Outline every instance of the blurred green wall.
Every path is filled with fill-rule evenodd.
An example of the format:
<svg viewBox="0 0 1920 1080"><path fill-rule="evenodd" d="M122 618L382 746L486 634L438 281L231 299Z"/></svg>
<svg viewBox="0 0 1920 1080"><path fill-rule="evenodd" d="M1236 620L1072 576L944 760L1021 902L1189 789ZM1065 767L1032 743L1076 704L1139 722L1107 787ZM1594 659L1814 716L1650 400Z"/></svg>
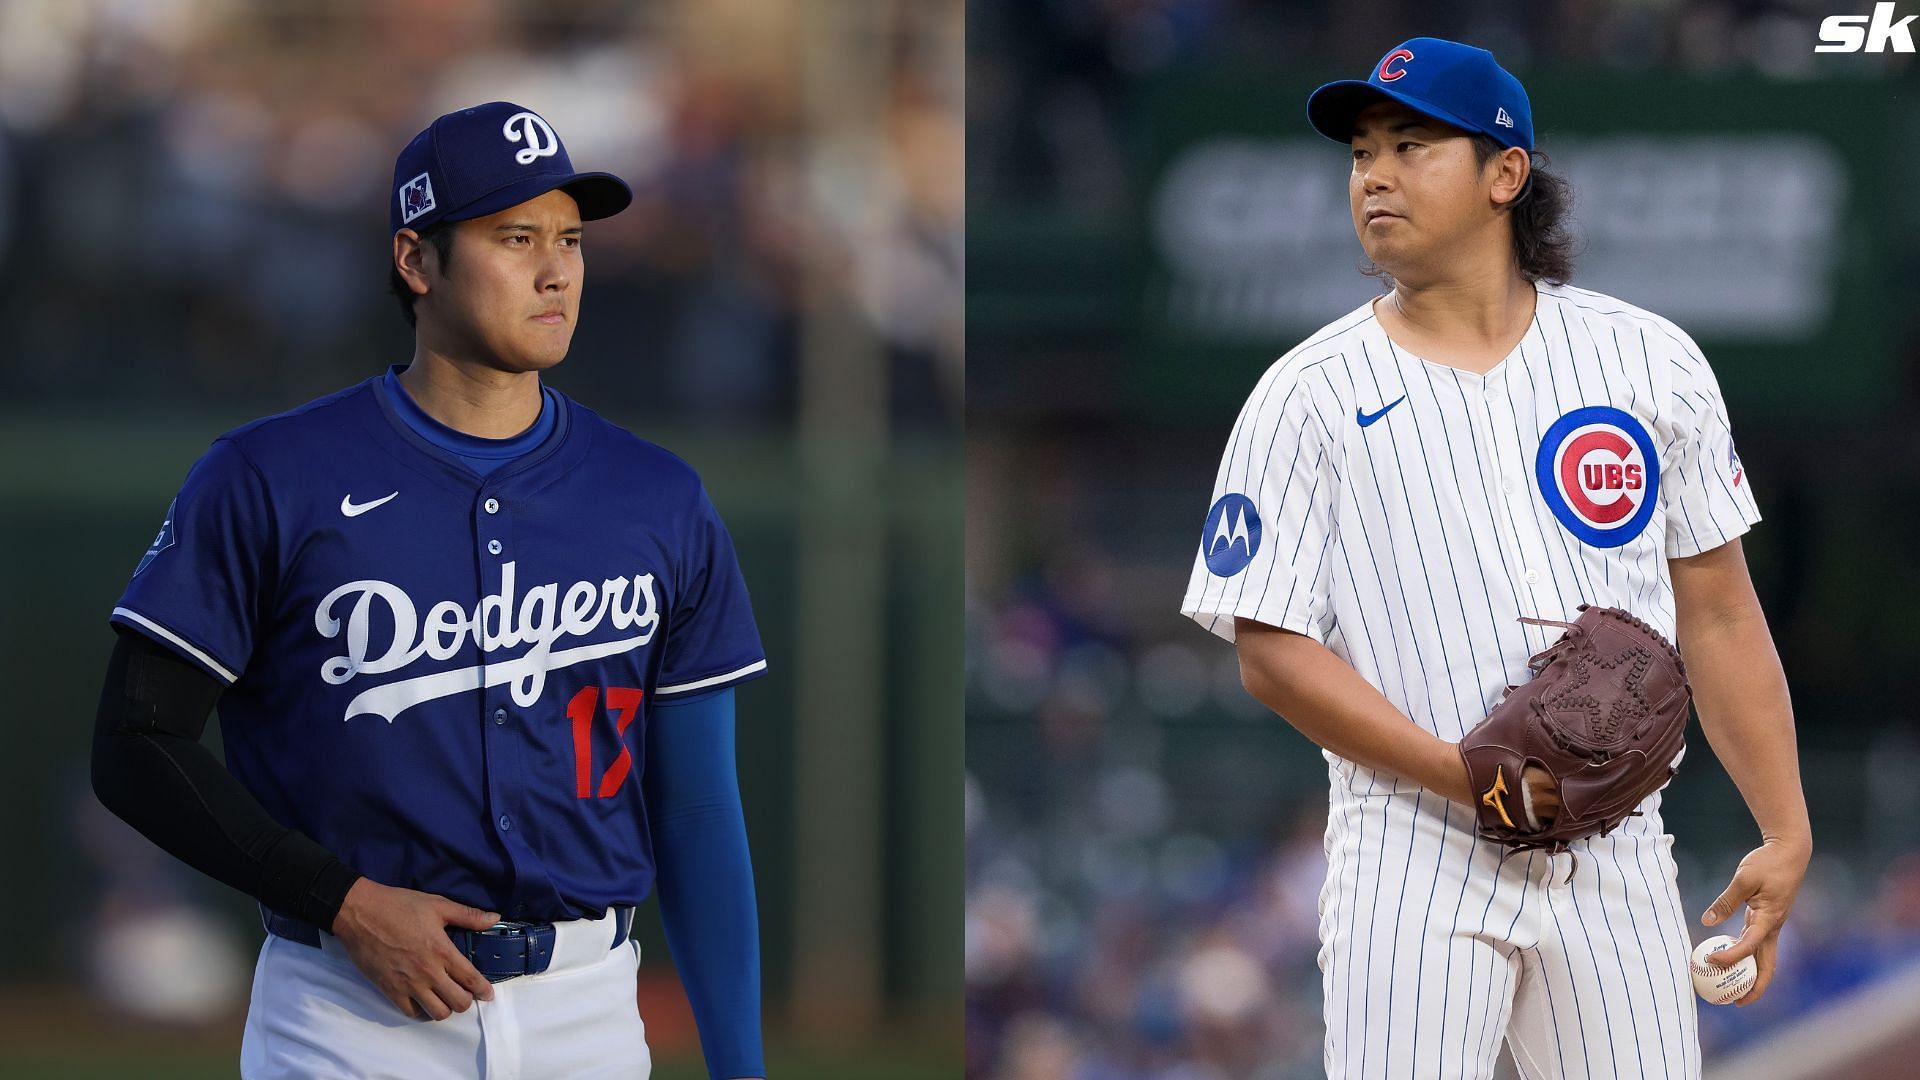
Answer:
<svg viewBox="0 0 1920 1080"><path fill-rule="evenodd" d="M1920 122L1885 85L1860 81L1553 69L1518 72L1527 85L1547 166L1572 181L1577 284L1654 310L1689 332L1711 358L1738 421L1848 422L1887 412L1906 380L1900 350L1910 319L1898 281L1915 265L1908 238L1920 232L1920 207L1886 193L1885 178L1911 174ZM1007 202L973 207L968 220L970 384L977 416L1031 410L1049 389L1031 385L1031 366L1015 359L1039 349L1117 349L1126 360L1110 391L1110 409L1152 425L1204 425L1233 412L1266 366L1319 327L1356 308L1382 287L1356 272L1364 261L1347 207L1345 151L1308 128L1303 103L1320 78L1315 72L1226 66L1175 70L1143 82L1125 110L1126 199L1106 214L1079 205Z"/></svg>

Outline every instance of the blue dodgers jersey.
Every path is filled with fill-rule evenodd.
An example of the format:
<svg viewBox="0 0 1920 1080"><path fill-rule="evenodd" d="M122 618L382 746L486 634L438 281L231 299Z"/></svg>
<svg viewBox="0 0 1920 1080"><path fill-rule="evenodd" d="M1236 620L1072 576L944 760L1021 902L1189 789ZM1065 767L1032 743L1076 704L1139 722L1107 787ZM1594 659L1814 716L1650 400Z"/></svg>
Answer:
<svg viewBox="0 0 1920 1080"><path fill-rule="evenodd" d="M767 667L731 539L691 466L562 395L553 433L523 457L483 478L406 426L379 377L221 436L193 468L110 618L165 643L229 684L218 705L228 767L277 820L308 835L377 882L436 893L519 920L595 917L612 904L638 904L651 889L655 871L639 779L652 707L758 676Z"/></svg>

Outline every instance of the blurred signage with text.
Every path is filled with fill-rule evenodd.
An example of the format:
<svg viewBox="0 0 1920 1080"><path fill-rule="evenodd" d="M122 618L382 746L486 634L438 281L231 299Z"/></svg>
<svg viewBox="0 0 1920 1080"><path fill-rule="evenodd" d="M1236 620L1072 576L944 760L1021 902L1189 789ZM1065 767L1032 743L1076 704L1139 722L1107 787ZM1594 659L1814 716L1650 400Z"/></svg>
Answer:
<svg viewBox="0 0 1920 1080"><path fill-rule="evenodd" d="M1608 77L1528 79L1550 168L1569 179L1574 189L1575 285L1617 296L1674 321L1702 343L1738 410L1839 411L1870 403L1889 386L1894 315L1883 301L1887 260L1908 220L1868 215L1893 137L1889 92L1879 85ZM1366 262L1350 219L1345 152L1306 129L1303 104L1312 84L1213 75L1163 82L1139 109L1139 263L1134 392L1164 417L1199 416L1236 403L1266 366L1311 332L1379 294L1384 284L1359 272Z"/></svg>

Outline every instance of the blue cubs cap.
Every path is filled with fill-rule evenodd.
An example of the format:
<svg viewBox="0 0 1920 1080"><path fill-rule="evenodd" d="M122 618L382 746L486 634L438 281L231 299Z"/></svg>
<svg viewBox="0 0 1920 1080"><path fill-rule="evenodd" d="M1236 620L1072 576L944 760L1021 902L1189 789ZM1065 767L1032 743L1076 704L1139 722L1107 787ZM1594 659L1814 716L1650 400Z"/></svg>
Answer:
<svg viewBox="0 0 1920 1080"><path fill-rule="evenodd" d="M409 142L396 161L390 219L392 233L406 227L421 231L440 222L473 219L503 210L555 189L563 189L576 200L582 220L604 219L625 209L633 198L627 183L607 172L575 172L564 147L551 125L536 113L510 102L492 102L442 115Z"/></svg>
<svg viewBox="0 0 1920 1080"><path fill-rule="evenodd" d="M1394 100L1417 112L1472 132L1488 135L1505 146L1533 150L1534 136L1529 100L1519 80L1500 66L1490 51L1448 40L1424 37L1411 39L1384 54L1366 80L1342 80L1321 85L1308 99L1308 117L1313 127L1326 137L1342 143L1349 143L1358 112L1383 100Z"/></svg>

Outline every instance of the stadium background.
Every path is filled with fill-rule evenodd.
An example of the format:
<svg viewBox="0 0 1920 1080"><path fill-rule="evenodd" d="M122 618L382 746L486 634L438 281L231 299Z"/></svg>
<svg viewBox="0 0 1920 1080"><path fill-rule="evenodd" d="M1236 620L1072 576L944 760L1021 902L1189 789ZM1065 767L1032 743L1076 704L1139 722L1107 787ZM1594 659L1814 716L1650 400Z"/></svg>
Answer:
<svg viewBox="0 0 1920 1080"><path fill-rule="evenodd" d="M0 685L7 687L0 764L9 868L0 873L0 1076L232 1076L259 928L251 903L174 862L98 807L89 790L86 746L111 635L104 619L190 464L219 432L367 377L411 355L411 336L386 288L391 161L405 141L441 111L503 97L544 113L582 167L616 170L637 188L631 210L588 227L583 325L552 384L694 462L729 519L753 591L774 674L741 690L740 773L758 873L773 1076L851 1078L953 1075L960 1057L960 604L962 10L958 0L547 2L529 0L11 0L0 7ZM642 914L643 1007L663 1080L705 1074L656 916Z"/></svg>
<svg viewBox="0 0 1920 1080"><path fill-rule="evenodd" d="M1295 342L1374 295L1345 206L1345 155L1305 126L1304 96L1324 79L1361 76L1392 44L1421 34L1487 45L1529 86L1542 148L1573 182L1583 250L1574 282L1650 307L1692 332L1715 364L1765 519L1745 545L1793 690L1817 851L1765 1000L1747 1009L1701 1007L1709 1073L1755 1077L1911 1075L1920 990L1920 754L1911 663L1920 635L1909 609L1920 580L1910 543L1920 519L1914 236L1915 74L1911 55L1815 55L1820 17L1872 4L1586 0L1417 3L973 0L968 13L967 1075L1012 1080L1200 1080L1320 1076L1322 1036L1315 908L1324 871L1325 765L1312 745L1242 692L1233 652L1176 614L1226 433L1257 374ZM1666 801L1688 913L1697 919L1758 835L1695 724L1690 754Z"/></svg>

